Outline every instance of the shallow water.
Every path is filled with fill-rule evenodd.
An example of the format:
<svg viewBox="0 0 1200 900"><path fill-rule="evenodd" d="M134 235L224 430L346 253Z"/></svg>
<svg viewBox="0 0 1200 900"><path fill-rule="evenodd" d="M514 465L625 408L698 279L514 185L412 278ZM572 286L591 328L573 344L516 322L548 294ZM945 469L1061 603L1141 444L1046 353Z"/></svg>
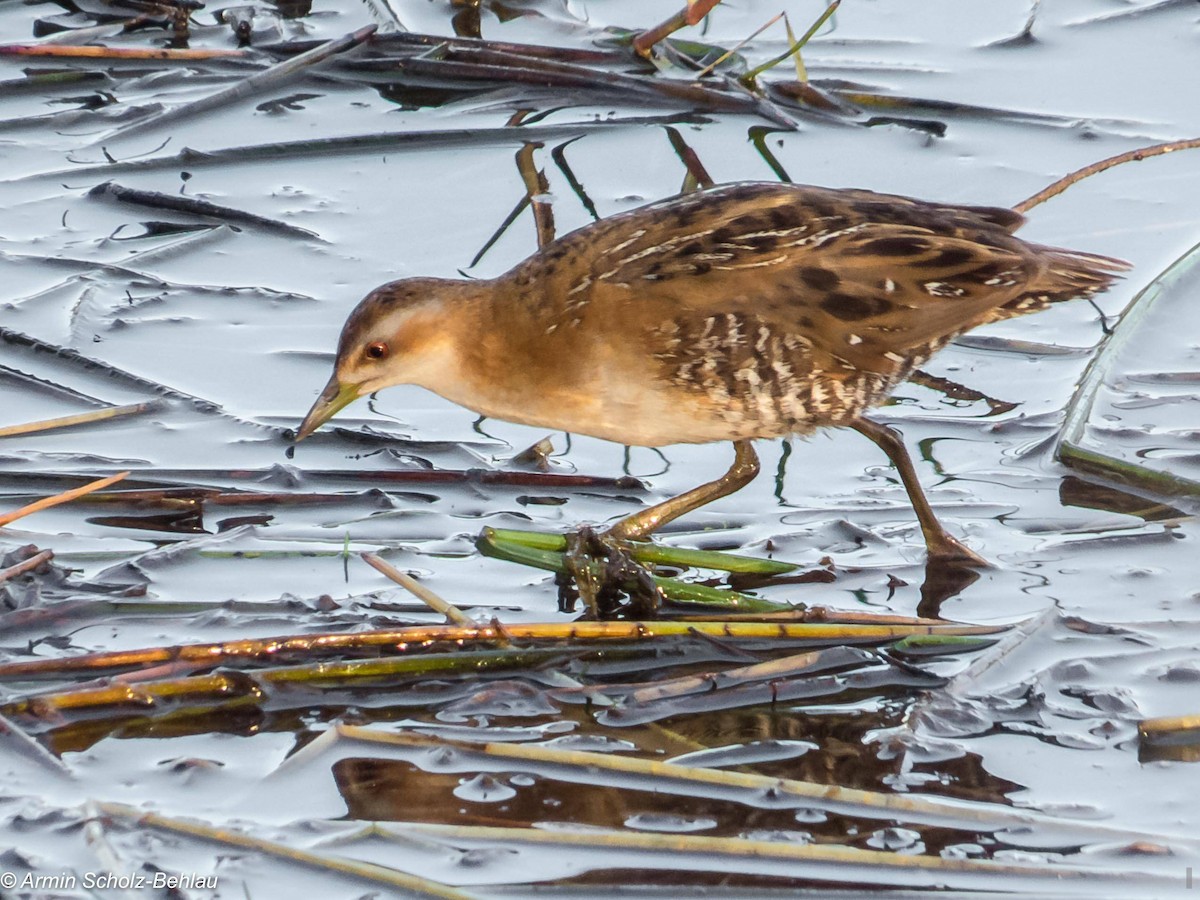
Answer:
<svg viewBox="0 0 1200 900"><path fill-rule="evenodd" d="M171 161L175 153L329 136L502 128L517 103L512 92L407 110L366 86L309 78L168 129L112 138L113 117L134 105L202 97L247 70L234 64L71 63L70 68L104 69L118 103L80 114L92 88L0 94L2 328L35 340L0 342L0 426L161 397L164 410L111 423L0 440L1 508L125 468L133 484L343 494L336 502L207 508L198 521L113 523L110 517L160 515L164 511L72 503L0 530L0 551L34 543L77 572L65 587L9 595L30 608L80 596L80 582L144 588L145 612L84 613L8 629L3 648L16 658L439 619L343 550L375 549L469 612L511 622L560 620L550 576L478 555L473 540L484 525L562 530L615 517L719 474L731 458L728 446L633 449L557 433L551 472L641 478L647 490L376 484L369 473L426 468L503 470L544 432L477 417L416 388L395 388L354 406L288 457L288 437L326 379L338 327L365 291L404 275L497 275L537 248L528 211L470 269L466 268L526 191L513 160L523 135L222 164ZM926 369L1010 405L1005 412L908 383L877 416L902 429L935 509L949 528L997 565L940 603L941 616L970 623L1034 623L999 649L933 664L952 684L929 692L888 688L741 714L678 715L667 722L684 744L736 748L758 741L799 742L754 771L876 789L988 800L1102 822L1124 833L1194 837L1200 830L1194 763L1151 758L1137 742L1140 718L1195 714L1200 661L1195 500L1164 498L1175 510L1141 517L1150 504L1093 489L1053 457L1065 412L1105 333L1096 307L1111 317L1200 238L1200 150L1120 167L1076 186L1032 212L1023 237L1130 260L1131 274L1105 295L981 330L939 354ZM73 735L59 775L9 741L0 770L4 830L22 860L86 870L99 864L63 825L88 796L221 823L246 822L281 840L315 845L345 829L345 852L461 884L496 885L579 877L581 884L669 882L704 860L573 856L539 848L456 853L361 836L339 819L431 821L458 802L461 822L574 821L638 831L856 840L861 847L1009 857L1046 847L1012 834L978 852L956 833L885 833L883 824L607 787L501 773L494 785L469 766L451 776L342 740L282 762L341 718L446 725L474 688L451 680L373 703L370 695L314 699L312 709ZM1014 41L1030 13L1027 3L847 3L804 54L812 77L856 81L890 93L1056 117L947 116L944 137L896 124L865 128L810 117L766 143L791 180L979 204L1013 205L1068 171L1128 149L1200 134L1200 98L1191 87L1198 19L1193 5L1074 0L1040 5L1031 41ZM671 528L667 541L837 566L833 584L770 585L762 596L842 609L915 614L921 606L923 546L895 472L874 446L848 430L759 446L764 472L753 485ZM685 173L662 128L609 121L679 111L594 101L552 110L538 126L608 122L548 137L534 158L545 171L559 234L592 221L551 152L557 146L601 217L676 193ZM666 17L677 3L536 3L506 22L483 12L485 38L584 47L606 24L646 25ZM311 230L319 239L281 237L250 226L144 236L146 221L196 222L87 195L108 179L129 187L201 197ZM478 729L531 728L514 740L551 740L557 732L655 749L652 727L619 728L578 707L542 707L513 687L512 705L470 706L457 718ZM758 119L724 114L677 128L718 182L771 178L773 170L746 137ZM1164 884L1121 887L1131 896L1181 891L1196 848L1132 858L1099 841L1075 864L1161 874ZM1130 424L1133 455L1162 456L1153 429L1168 426L1195 450L1195 391L1184 385ZM1196 304L1177 303L1180 320L1143 339L1136 371L1187 369L1197 341ZM221 897L315 889L287 867L250 859L223 867ZM280 25L286 37L334 38L369 21L362 6L338 2ZM703 38L729 47L776 12L748 3L718 9ZM441 4L393 4L408 29L449 34L449 12ZM27 42L32 20L58 7L0 4L3 41ZM157 837L160 866L180 872L210 865L194 846ZM728 864L739 888L778 886L781 871ZM786 47L778 25L743 52L756 62ZM0 81L47 61L0 57ZM226 31L197 31L191 46L234 46ZM362 888L323 873L322 896ZM165 161L138 171L109 167L105 159ZM820 10L795 3L788 10L798 30ZM134 859L135 832L109 836ZM714 648L691 647L694 662L721 656ZM167 616L163 605L212 604ZM537 94L531 109L562 106Z"/></svg>

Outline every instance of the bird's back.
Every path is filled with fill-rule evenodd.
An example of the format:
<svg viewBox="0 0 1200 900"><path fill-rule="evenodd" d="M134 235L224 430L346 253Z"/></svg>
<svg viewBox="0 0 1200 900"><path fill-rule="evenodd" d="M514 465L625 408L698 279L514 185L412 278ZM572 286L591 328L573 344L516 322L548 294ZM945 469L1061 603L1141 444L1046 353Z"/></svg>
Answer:
<svg viewBox="0 0 1200 900"><path fill-rule="evenodd" d="M684 434L684 419L709 423L676 440L769 436L847 422L885 397L892 387L945 343L968 329L1104 289L1126 265L1108 258L1027 243L1014 235L1024 217L1008 209L939 204L867 191L768 183L742 183L706 190L638 208L568 234L503 277L525 295L526 312L547 322L546 343L573 347L570 357L583 362L590 342L603 341L614 415L634 402L633 392L659 391L664 409L677 405L679 424L668 423L630 443L669 443L672 429Z"/></svg>
<svg viewBox="0 0 1200 900"><path fill-rule="evenodd" d="M555 279L566 306L582 310L594 300L601 306L637 301L694 315L747 310L783 325L797 325L831 352L861 366L888 351L903 353L982 324L1104 289L1127 265L1109 258L1028 243L1012 234L1025 220L1019 213L1003 208L948 205L871 192L774 183L740 183L697 192L635 209L567 235L522 265L535 272L566 258L568 279Z"/></svg>

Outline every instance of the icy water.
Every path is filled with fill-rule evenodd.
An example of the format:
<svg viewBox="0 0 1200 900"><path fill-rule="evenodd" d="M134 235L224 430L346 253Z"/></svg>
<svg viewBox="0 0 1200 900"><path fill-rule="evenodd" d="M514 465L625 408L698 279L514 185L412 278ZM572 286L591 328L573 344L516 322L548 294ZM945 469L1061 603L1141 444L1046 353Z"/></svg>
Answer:
<svg viewBox="0 0 1200 900"><path fill-rule="evenodd" d="M190 896L362 896L364 878L112 819L99 829L90 801L116 803L436 879L475 896L526 896L539 889L589 896L683 884L723 897L865 887L1161 897L1200 891L1197 743L1153 747L1138 738L1139 720L1200 714L1200 594L1195 497L1200 323L1195 276L1178 278L1113 355L1078 438L1090 450L1180 478L1174 493L1125 486L1058 461L1055 451L1078 384L1123 310L1200 239L1200 149L1122 166L1078 184L1032 211L1022 237L1129 260L1130 274L1107 294L971 333L925 366L967 393L906 383L876 416L901 429L941 521L996 566L958 584L928 585L920 533L894 469L874 446L850 430L759 446L764 472L750 487L672 526L666 542L790 560L833 577L783 580L755 592L770 599L828 608L1018 626L991 647L882 672L888 660L839 660L862 680L736 709L676 706L636 722L562 694L558 669L636 683L647 674L635 659L553 660L533 677L444 675L385 691L307 691L199 716L130 710L66 728L36 715L3 732L0 781L0 871L43 874L165 871L216 876ZM687 174L670 140L672 127L718 182L771 179L869 189L967 204L1014 205L1071 170L1130 149L1200 135L1200 99L1193 87L1200 15L1194 3L1066 0L1030 6L1027 2L847 2L804 52L811 79L945 104L875 110L853 119L790 110L794 131L758 116L527 85L447 90L443 84L391 84L331 66L194 118L118 133L151 105L178 106L235 83L273 60L181 61L0 57L0 426L155 400L154 411L114 421L0 439L0 511L117 471L132 470L122 489L214 489L289 495L241 502L68 503L0 529L0 552L36 544L67 570L6 583L0 640L5 662L110 650L442 621L355 555L371 549L483 622L564 622L552 576L478 554L474 540L484 526L560 531L613 518L717 476L731 460L728 445L641 450L555 433L548 473L641 480L579 487L518 477L537 469L513 459L546 433L477 416L416 388L394 388L356 404L289 456L289 436L327 379L340 323L365 291L396 276L495 276L538 248L530 209L498 231L527 193L517 159L531 151L558 234L679 191ZM1057 825L992 831L781 801L769 792L664 788L651 781L383 746L332 725L622 754L910 796L959 798L1047 814ZM674 2L535 2L456 7L417 0L357 5L339 0L310 9L257 7L254 43L335 38L366 25L445 35L477 29L489 40L592 49L607 26L646 27L675 12ZM797 868L797 861L694 848L525 845L369 822L601 828L639 835L698 835L803 847L833 844L911 856L1092 869L1117 879L1096 885L986 877ZM138 206L92 190L104 183L231 206L312 234ZM93 9L1 3L0 43L23 44L55 25L91 26ZM730 48L779 11L766 3L722 6L691 36ZM662 651L687 672L748 663L737 647L698 639ZM212 5L194 13L190 48L234 49L238 42ZM780 23L740 50L753 65L787 49ZM113 47L165 47L165 31L104 38ZM446 485L421 471L512 473L511 485L475 475ZM78 82L16 84L49 69L85 73ZM823 7L786 5L798 34ZM297 142L394 134L390 143L351 140L317 149ZM16 680L0 685L6 702L44 688ZM24 896L91 896L78 884L53 895L46 884Z"/></svg>

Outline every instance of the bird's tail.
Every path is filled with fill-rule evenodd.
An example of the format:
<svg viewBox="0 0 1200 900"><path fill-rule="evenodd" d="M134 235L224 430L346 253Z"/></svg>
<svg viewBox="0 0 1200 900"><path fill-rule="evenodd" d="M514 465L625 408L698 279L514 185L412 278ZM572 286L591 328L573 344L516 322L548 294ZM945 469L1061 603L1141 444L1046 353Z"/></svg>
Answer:
<svg viewBox="0 0 1200 900"><path fill-rule="evenodd" d="M1031 283L1027 292L995 310L989 321L997 321L1036 311L1055 303L1072 299L1091 296L1108 288L1132 266L1125 261L1100 255L1050 247L1038 247L1044 266L1042 274Z"/></svg>

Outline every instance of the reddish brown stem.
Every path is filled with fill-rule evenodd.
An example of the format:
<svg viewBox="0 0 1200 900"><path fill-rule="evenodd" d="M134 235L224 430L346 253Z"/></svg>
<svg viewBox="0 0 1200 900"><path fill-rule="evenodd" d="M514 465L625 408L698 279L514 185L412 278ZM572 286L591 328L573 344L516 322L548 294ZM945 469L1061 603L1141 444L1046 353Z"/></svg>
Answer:
<svg viewBox="0 0 1200 900"><path fill-rule="evenodd" d="M36 569L42 564L50 561L54 555L52 550L44 550L21 562L0 571L0 585L11 579L27 573Z"/></svg>
<svg viewBox="0 0 1200 900"><path fill-rule="evenodd" d="M1200 137L1163 143L1130 151L1093 163L1065 176L1013 207L1014 211L1023 213L1061 193L1072 184L1126 162L1135 162L1181 150L1200 148Z"/></svg>
<svg viewBox="0 0 1200 900"><path fill-rule="evenodd" d="M249 58L251 54L243 50L221 49L122 48L101 46L12 44L14 45L0 45L0 55L63 57L80 57L106 59L200 60L228 58Z"/></svg>
<svg viewBox="0 0 1200 900"><path fill-rule="evenodd" d="M127 477L130 473L126 471L112 476L94 481L75 489L69 490L55 496L41 499L24 507L0 516L0 528L27 515L76 499L89 493L101 490Z"/></svg>
<svg viewBox="0 0 1200 900"><path fill-rule="evenodd" d="M684 27L698 24L721 0L695 0L688 3L686 7L659 24L638 34L632 41L632 47L640 56L649 56L651 50L656 43Z"/></svg>

